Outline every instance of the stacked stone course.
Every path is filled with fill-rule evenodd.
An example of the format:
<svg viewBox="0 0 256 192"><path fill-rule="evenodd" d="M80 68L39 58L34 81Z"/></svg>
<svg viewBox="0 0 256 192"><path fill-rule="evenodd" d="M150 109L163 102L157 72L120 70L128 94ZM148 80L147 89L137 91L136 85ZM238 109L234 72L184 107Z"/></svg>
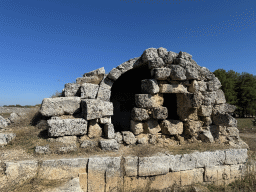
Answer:
<svg viewBox="0 0 256 192"><path fill-rule="evenodd" d="M248 147L240 138L237 126L237 121L230 114L234 112L235 107L226 103L225 97L223 92L220 88L221 84L217 77L205 67L201 67L192 59L192 55L184 52L175 53L162 48L152 48L146 49L141 56L127 61L116 67L106 74L103 67L87 73L76 79L76 83L68 83L63 90L62 98L47 98L43 100L40 111L43 116L52 117L48 121L50 137L69 136L80 136L87 135L91 138L101 138L108 139L111 144L112 148L118 149L119 144L124 143L127 145L138 143L139 144L156 143L163 138L171 138L176 142L181 144L184 140L189 142L196 141L208 142L212 143L217 142L228 144L236 147ZM116 129L111 122L111 118L114 114L114 106L111 100L111 89L113 85L122 75L128 71L143 66L147 66L151 74L152 79L141 79L141 93L135 94L135 107L131 110L130 131L115 132ZM169 107L164 106L164 98L167 99L169 94L175 94L177 99L177 108L173 109ZM168 112L175 109L179 118L168 117ZM73 119L63 119L66 115L71 115ZM106 143L101 146L109 146Z"/></svg>

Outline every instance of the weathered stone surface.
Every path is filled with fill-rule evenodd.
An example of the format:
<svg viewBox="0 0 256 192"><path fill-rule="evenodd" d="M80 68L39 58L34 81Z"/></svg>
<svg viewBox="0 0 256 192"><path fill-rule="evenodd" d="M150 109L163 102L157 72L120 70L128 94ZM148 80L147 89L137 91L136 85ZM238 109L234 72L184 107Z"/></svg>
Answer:
<svg viewBox="0 0 256 192"><path fill-rule="evenodd" d="M221 89L220 89L216 91L216 100L215 104L221 104L226 103L226 101L224 93Z"/></svg>
<svg viewBox="0 0 256 192"><path fill-rule="evenodd" d="M63 90L64 97L67 97L80 96L81 92L80 94L80 85L75 83L67 83L66 85L65 83L64 92Z"/></svg>
<svg viewBox="0 0 256 192"><path fill-rule="evenodd" d="M149 120L145 122L145 124L144 129L146 133L152 134L156 134L161 131L161 129L160 125L159 125L157 120Z"/></svg>
<svg viewBox="0 0 256 192"><path fill-rule="evenodd" d="M149 178L145 177L130 177L124 176L124 192L137 191L144 191L150 183L151 181L150 182Z"/></svg>
<svg viewBox="0 0 256 192"><path fill-rule="evenodd" d="M97 85L102 81L103 77L104 79L105 71L103 67L101 68L100 68L90 72L84 74L83 77L80 77L76 79L76 83L79 84L88 83L97 84Z"/></svg>
<svg viewBox="0 0 256 192"><path fill-rule="evenodd" d="M81 143L80 147L83 148L90 148L97 147L98 146L98 142L90 139L86 140L81 141Z"/></svg>
<svg viewBox="0 0 256 192"><path fill-rule="evenodd" d="M228 135L230 136L234 136L239 137L239 130L235 127L227 127L226 130Z"/></svg>
<svg viewBox="0 0 256 192"><path fill-rule="evenodd" d="M111 122L111 116L107 116L103 117L99 119L99 123L104 124L112 123Z"/></svg>
<svg viewBox="0 0 256 192"><path fill-rule="evenodd" d="M141 134L136 136L137 142L139 144L148 144L149 138L148 134Z"/></svg>
<svg viewBox="0 0 256 192"><path fill-rule="evenodd" d="M143 128L143 123L141 122L131 120L131 127L130 125L131 131L132 131L134 135L140 135L138 134L143 133L144 129Z"/></svg>
<svg viewBox="0 0 256 192"><path fill-rule="evenodd" d="M237 127L237 120L230 115L228 114L215 114L217 115L213 115L213 123L216 125L218 125L230 127Z"/></svg>
<svg viewBox="0 0 256 192"><path fill-rule="evenodd" d="M198 114L197 116L198 109L196 108L186 108L178 107L177 109L177 113L180 118L180 120L184 121L191 120L198 120Z"/></svg>
<svg viewBox="0 0 256 192"><path fill-rule="evenodd" d="M135 94L135 102L137 107L146 108L151 108L156 107L162 105L163 105L163 100L164 102L163 95L161 94L156 94L152 96L151 94Z"/></svg>
<svg viewBox="0 0 256 192"><path fill-rule="evenodd" d="M199 87L199 91L204 92L207 90L207 83L203 81L197 81Z"/></svg>
<svg viewBox="0 0 256 192"><path fill-rule="evenodd" d="M184 80L186 79L186 75L184 74L186 74L186 70L182 67L178 65L169 65L170 69L171 69L171 73L170 76L172 80Z"/></svg>
<svg viewBox="0 0 256 192"><path fill-rule="evenodd" d="M211 79L211 81L207 82L207 86L209 91L217 91L221 86L221 84L218 78L216 77L214 77L212 81Z"/></svg>
<svg viewBox="0 0 256 192"><path fill-rule="evenodd" d="M192 55L186 52L184 52L180 51L177 57L180 58L182 58L189 61L192 59Z"/></svg>
<svg viewBox="0 0 256 192"><path fill-rule="evenodd" d="M48 134L51 137L61 136L70 135L83 135L87 133L87 121L81 118L76 118L78 119L61 119L57 120L51 119L47 121L49 127Z"/></svg>
<svg viewBox="0 0 256 192"><path fill-rule="evenodd" d="M99 141L101 149L103 150L110 151L117 151L119 149L119 145L115 139L108 139L104 140L101 140Z"/></svg>
<svg viewBox="0 0 256 192"><path fill-rule="evenodd" d="M104 130L105 136L109 139L114 139L115 135L114 125L110 123L111 124L105 124L104 126Z"/></svg>
<svg viewBox="0 0 256 192"><path fill-rule="evenodd" d="M158 106L160 107L157 107L153 108L153 118L156 119L166 119L168 116L168 111L166 107Z"/></svg>
<svg viewBox="0 0 256 192"><path fill-rule="evenodd" d="M164 62L167 64L173 64L174 62L174 61L178 55L177 53L171 51L170 50L165 58L164 57Z"/></svg>
<svg viewBox="0 0 256 192"><path fill-rule="evenodd" d="M7 119L9 119L11 123L13 123L17 122L20 118L20 116L19 115L15 113L11 113L9 118Z"/></svg>
<svg viewBox="0 0 256 192"><path fill-rule="evenodd" d="M98 94L97 95L97 99L100 99L104 101L110 101L111 94L111 90L107 88L103 87L99 87Z"/></svg>
<svg viewBox="0 0 256 192"><path fill-rule="evenodd" d="M203 183L204 180L203 176L204 170L203 168L199 168L197 169L182 171L180 172L181 176L181 186L191 185L197 183Z"/></svg>
<svg viewBox="0 0 256 192"><path fill-rule="evenodd" d="M200 72L203 78L207 80L211 80L214 79L215 75L208 69L205 67L201 67Z"/></svg>
<svg viewBox="0 0 256 192"><path fill-rule="evenodd" d="M131 118L135 121L143 121L149 119L149 116L147 110L142 108L133 108L131 114Z"/></svg>
<svg viewBox="0 0 256 192"><path fill-rule="evenodd" d="M203 105L210 106L208 105L213 105L216 101L216 95L217 97L216 92L204 92L203 94L204 98L203 101Z"/></svg>
<svg viewBox="0 0 256 192"><path fill-rule="evenodd" d="M101 137L102 135L102 129L96 121L97 120L91 120L90 122L89 120L89 125L88 130L89 128L88 133L88 137L90 138L94 138Z"/></svg>
<svg viewBox="0 0 256 192"><path fill-rule="evenodd" d="M176 58L174 62L174 63L179 65L184 68L185 68L185 66L189 63L191 62L183 58Z"/></svg>
<svg viewBox="0 0 256 192"><path fill-rule="evenodd" d="M214 141L214 139L210 131L202 131L199 135L199 139L203 141L204 142L209 143L213 143Z"/></svg>
<svg viewBox="0 0 256 192"><path fill-rule="evenodd" d="M123 139L124 143L128 145L130 145L135 144L137 140L132 132L128 131L122 131Z"/></svg>
<svg viewBox="0 0 256 192"><path fill-rule="evenodd" d="M166 191L172 187L173 185L178 186L180 186L181 182L181 172L170 172L164 175L158 175L153 177L152 181L150 181L150 185L149 186L150 190L157 191L161 190Z"/></svg>
<svg viewBox="0 0 256 192"><path fill-rule="evenodd" d="M138 168L138 157L136 156L128 156L124 157L124 164L125 176L137 176Z"/></svg>
<svg viewBox="0 0 256 192"><path fill-rule="evenodd" d="M35 151L35 153L44 154L49 153L50 152L49 147L48 145L44 146L36 146Z"/></svg>
<svg viewBox="0 0 256 192"><path fill-rule="evenodd" d="M161 130L163 134L170 135L175 135L182 134L183 132L183 122L178 120L173 120L170 119L162 121L161 126Z"/></svg>
<svg viewBox="0 0 256 192"><path fill-rule="evenodd" d="M159 57L158 54L157 49L155 48L148 48L150 49L146 49L141 56L143 62L147 62L153 60L155 58Z"/></svg>
<svg viewBox="0 0 256 192"><path fill-rule="evenodd" d="M15 139L16 135L17 134L11 133L0 133L0 145L6 145L10 142Z"/></svg>
<svg viewBox="0 0 256 192"><path fill-rule="evenodd" d="M197 81L195 80L193 80L188 89L189 92L194 93L198 92L200 88L200 87Z"/></svg>
<svg viewBox="0 0 256 192"><path fill-rule="evenodd" d="M113 104L112 102L104 101L96 99L85 99L81 101L82 112L85 119L88 120L94 119L101 118L105 116L108 116L113 115Z"/></svg>
<svg viewBox="0 0 256 192"><path fill-rule="evenodd" d="M98 92L99 87L100 86L95 84L89 83L83 83L81 86L80 91L81 89L81 98L86 99L95 99Z"/></svg>
<svg viewBox="0 0 256 192"><path fill-rule="evenodd" d="M167 174L169 171L169 167L168 156L153 156L149 157L139 157L139 168L138 175L141 176L149 176Z"/></svg>
<svg viewBox="0 0 256 192"><path fill-rule="evenodd" d="M170 170L175 172L189 170L195 169L196 165L197 159L194 155L190 154L184 154L182 155L178 155L172 156L174 155L169 156L169 162L168 160Z"/></svg>
<svg viewBox="0 0 256 192"><path fill-rule="evenodd" d="M201 116L211 116L212 112L212 106L209 106L201 105L198 111L198 115Z"/></svg>
<svg viewBox="0 0 256 192"><path fill-rule="evenodd" d="M90 72L84 74L83 77L89 77L96 76L101 77L105 75L105 71L104 67L100 67L102 68L99 68Z"/></svg>
<svg viewBox="0 0 256 192"><path fill-rule="evenodd" d="M168 54L168 52L166 48L161 47L157 49L158 55L160 57L164 59Z"/></svg>
<svg viewBox="0 0 256 192"><path fill-rule="evenodd" d="M225 156L225 151L221 150L219 150L215 151L204 152L207 156L208 154L209 160L209 164L210 166L214 166L223 165L224 164L226 155Z"/></svg>
<svg viewBox="0 0 256 192"><path fill-rule="evenodd" d="M105 75L103 79L100 84L100 87L105 87L103 88L111 89L112 85L113 85L114 81L110 79Z"/></svg>
<svg viewBox="0 0 256 192"><path fill-rule="evenodd" d="M186 73L186 77L188 80L193 79L198 80L199 78L199 72L198 68L199 69L197 65L193 65L193 64L189 62L185 67Z"/></svg>
<svg viewBox="0 0 256 192"><path fill-rule="evenodd" d="M117 143L122 144L123 142L123 137L121 133L120 132L116 132L115 135L115 141L116 139Z"/></svg>
<svg viewBox="0 0 256 192"><path fill-rule="evenodd" d="M148 61L148 68L151 69L156 68L160 68L165 66L165 64L162 58L158 57L156 58L155 58L151 60Z"/></svg>
<svg viewBox="0 0 256 192"><path fill-rule="evenodd" d="M204 123L203 126L208 126L212 124L212 120L211 117L207 116L202 116L201 119Z"/></svg>
<svg viewBox="0 0 256 192"><path fill-rule="evenodd" d="M239 164L237 165L230 165L230 180L233 181L238 180L236 179L241 179L241 177L243 177L245 175L246 171L245 172L246 168L246 165L244 164Z"/></svg>
<svg viewBox="0 0 256 192"><path fill-rule="evenodd" d="M17 183L21 184L25 182L27 180L32 178L36 176L38 167L38 162L34 160L23 160L25 161L9 162L5 162L5 167L6 165L5 172L8 182L13 184Z"/></svg>
<svg viewBox="0 0 256 192"><path fill-rule="evenodd" d="M0 128L4 128L8 126L8 121L7 123L6 119L1 116L0 117Z"/></svg>
<svg viewBox="0 0 256 192"><path fill-rule="evenodd" d="M142 93L151 94L155 94L159 92L159 87L157 81L154 79L143 79L145 80L141 80L141 89Z"/></svg>
<svg viewBox="0 0 256 192"><path fill-rule="evenodd" d="M186 88L181 84L160 84L159 87L159 92L162 93L185 93L189 92L187 90L187 88Z"/></svg>
<svg viewBox="0 0 256 192"><path fill-rule="evenodd" d="M207 167L205 168L204 181L208 182L212 182L221 185L219 184L223 184L223 183L219 181L225 180L229 180L230 178L230 166L210 166L212 167Z"/></svg>
<svg viewBox="0 0 256 192"><path fill-rule="evenodd" d="M42 104L40 109L40 113L44 116L49 116L47 117L54 116L55 116L67 114L72 114L80 111L80 106L81 98L77 97L61 97L59 98L47 98L43 99Z"/></svg>
<svg viewBox="0 0 256 192"><path fill-rule="evenodd" d="M62 192L71 191L80 192L84 192L84 191L80 185L79 177L78 177L71 179L71 180L64 184L59 187L43 190L43 192Z"/></svg>
<svg viewBox="0 0 256 192"><path fill-rule="evenodd" d="M233 113L235 111L236 107L235 105L231 105L227 103L224 104L214 105L213 110L213 114L216 115L218 113L226 113L224 112L229 113Z"/></svg>
<svg viewBox="0 0 256 192"><path fill-rule="evenodd" d="M169 68L154 68L153 71L153 75L155 79L160 80L165 80L169 78L170 77L171 69Z"/></svg>
<svg viewBox="0 0 256 192"><path fill-rule="evenodd" d="M200 105L200 99L197 94L188 93L184 93L184 94L179 93L178 95L177 93L177 107L179 107L184 108L184 107L188 108L192 108L199 107Z"/></svg>
<svg viewBox="0 0 256 192"><path fill-rule="evenodd" d="M120 168L121 158L119 157L92 157L94 158L89 158L88 169L88 186L87 190L90 191L104 192L107 191L119 191L120 180Z"/></svg>
<svg viewBox="0 0 256 192"><path fill-rule="evenodd" d="M191 120L184 123L184 133L187 135L192 137L193 136L197 136L197 133L200 131L202 131L202 123L199 121L195 121Z"/></svg>
<svg viewBox="0 0 256 192"><path fill-rule="evenodd" d="M112 80L115 81L120 77L122 73L119 69L115 68L113 68L109 73L107 77Z"/></svg>
<svg viewBox="0 0 256 192"><path fill-rule="evenodd" d="M120 70L122 74L132 69L133 69L134 63L140 58L138 57L136 58L134 58L127 61L116 67L116 68Z"/></svg>
<svg viewBox="0 0 256 192"><path fill-rule="evenodd" d="M226 164L232 165L236 164L240 164L245 163L248 157L247 153L247 149L229 149L225 151L226 156L225 163Z"/></svg>
<svg viewBox="0 0 256 192"><path fill-rule="evenodd" d="M88 158L72 158L71 159L67 159L47 160L43 160L41 166L39 167L38 178L41 179L57 180L61 179L65 179L73 177L77 177L79 173L84 173L88 172L86 171L88 160Z"/></svg>

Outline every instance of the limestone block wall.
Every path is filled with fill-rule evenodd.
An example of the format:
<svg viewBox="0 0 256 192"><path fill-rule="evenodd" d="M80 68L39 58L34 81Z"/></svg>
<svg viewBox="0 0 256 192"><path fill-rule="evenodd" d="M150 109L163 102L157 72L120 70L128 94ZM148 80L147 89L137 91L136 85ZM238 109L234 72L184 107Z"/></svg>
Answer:
<svg viewBox="0 0 256 192"><path fill-rule="evenodd" d="M183 186L199 183L204 183L227 184L241 177L245 174L246 167L245 163L247 159L247 149L228 149L223 150L200 152L196 152L189 154L178 155L166 154L159 154L152 156L143 157L131 156L120 156L114 157L96 156L85 158L64 159L44 160L31 160L12 162L1 162L0 177L0 189L8 185L17 183L21 184L29 179L35 178L53 180L79 178L79 184L83 191L87 192L95 191L99 192L112 191L133 191L141 189L145 191L154 190L160 190L170 188L172 185Z"/></svg>
<svg viewBox="0 0 256 192"><path fill-rule="evenodd" d="M52 119L48 120L49 128L55 137L66 135L67 136L76 136L87 135L91 138L100 137L111 140L115 139L114 143L137 144L155 143L154 137L168 137L178 142L185 140L208 142L212 143L217 142L228 144L232 146L248 147L240 138L236 119L229 115L235 110L235 106L227 104L223 92L220 88L221 84L217 77L205 67L201 67L192 59L192 55L185 52L175 53L162 48L152 48L146 49L140 57L131 59L114 68L106 75L103 67L87 73L76 79L76 83L69 83L65 85L62 97L56 98L45 98L42 103L41 110L41 114ZM111 118L114 114L114 108L121 107L111 101L112 87L124 73L137 69L145 66L150 71L151 79L141 79L140 85L141 87L140 93L134 94L135 99L134 108L129 113L131 117L128 127L130 127L128 131L115 132L119 129L118 124L111 123ZM71 125L68 119L62 116L70 115L81 120L73 121ZM126 80L132 81L133 76ZM122 115L127 117L127 111ZM50 132L48 136L53 136ZM55 117L61 117L57 120ZM82 126L80 122L84 122ZM84 129L87 125L88 129Z"/></svg>

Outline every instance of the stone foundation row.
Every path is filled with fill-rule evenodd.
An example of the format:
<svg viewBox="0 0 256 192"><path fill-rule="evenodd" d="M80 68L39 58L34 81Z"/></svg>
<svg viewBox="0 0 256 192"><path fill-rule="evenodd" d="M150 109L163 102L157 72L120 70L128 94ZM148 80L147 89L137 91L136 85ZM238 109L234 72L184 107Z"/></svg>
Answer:
<svg viewBox="0 0 256 192"><path fill-rule="evenodd" d="M0 189L11 183L21 183L34 177L40 179L55 180L79 178L80 186L83 191L133 191L137 189L143 189L147 188L148 190L169 188L173 185L183 186L198 183L204 183L227 184L241 177L246 169L245 164L247 157L247 149L230 149L226 150L220 150L212 152L196 152L189 154L178 155L164 154L158 154L153 156L147 157L128 156L124 157L103 157L97 156L86 158L63 159L38 161L32 160L13 162L1 162L0 177Z"/></svg>

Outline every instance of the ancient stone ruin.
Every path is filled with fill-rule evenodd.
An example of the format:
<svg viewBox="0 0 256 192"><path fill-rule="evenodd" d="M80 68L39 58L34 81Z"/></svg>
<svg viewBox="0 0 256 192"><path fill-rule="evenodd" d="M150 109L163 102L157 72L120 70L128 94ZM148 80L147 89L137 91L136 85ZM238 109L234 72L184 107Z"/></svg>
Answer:
<svg viewBox="0 0 256 192"><path fill-rule="evenodd" d="M86 135L84 141L81 146L89 146L96 145L89 140L95 138L100 138L99 143L102 149L109 150L118 150L120 144L128 145L135 144L155 144L163 142L171 145L180 144L187 142L207 142L212 143L216 142L228 144L237 147L248 147L240 138L237 126L237 121L230 114L234 112L235 107L226 103L225 97L223 92L220 88L221 84L217 77L205 67L201 67L192 59L192 55L184 52L175 53L162 48L152 48L146 49L140 57L131 59L114 68L106 75L103 67L87 73L76 79L76 83L68 83L63 90L62 97L52 98L44 98L40 111L43 116L50 118L47 122L49 127L48 133L49 137L82 136Z"/></svg>

